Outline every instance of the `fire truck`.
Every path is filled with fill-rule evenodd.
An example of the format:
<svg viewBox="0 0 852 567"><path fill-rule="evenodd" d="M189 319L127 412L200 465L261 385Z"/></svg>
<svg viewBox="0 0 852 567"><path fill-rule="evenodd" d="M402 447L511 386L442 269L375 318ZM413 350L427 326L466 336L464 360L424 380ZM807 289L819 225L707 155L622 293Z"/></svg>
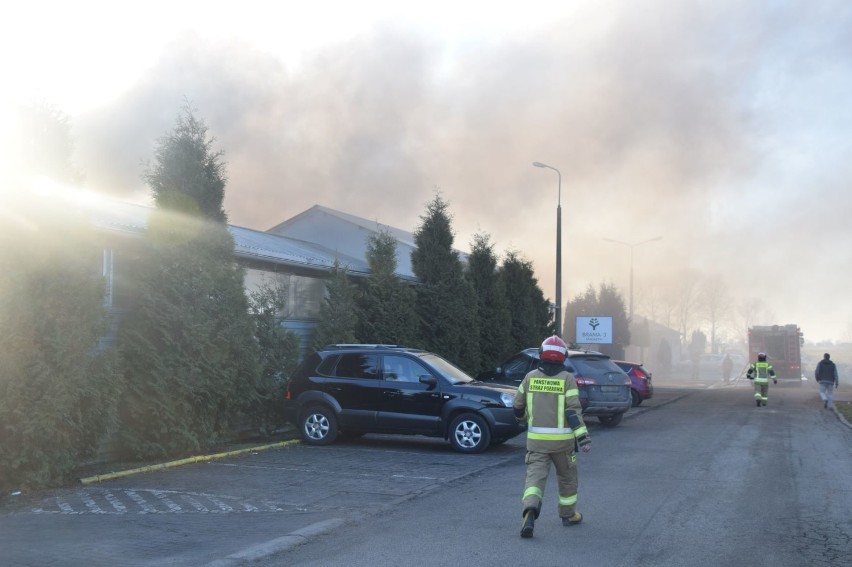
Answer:
<svg viewBox="0 0 852 567"><path fill-rule="evenodd" d="M756 362L758 353L762 352L767 355L767 360L774 370L778 379L796 380L800 382L802 377L801 364L801 347L804 341L800 328L795 324L788 324L784 325L754 326L748 329L748 337L750 362Z"/></svg>

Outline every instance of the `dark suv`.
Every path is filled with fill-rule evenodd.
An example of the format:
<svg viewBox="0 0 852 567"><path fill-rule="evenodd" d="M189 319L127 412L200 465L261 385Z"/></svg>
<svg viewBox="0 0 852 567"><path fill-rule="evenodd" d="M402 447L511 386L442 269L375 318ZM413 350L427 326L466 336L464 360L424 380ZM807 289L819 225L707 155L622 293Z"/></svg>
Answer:
<svg viewBox="0 0 852 567"><path fill-rule="evenodd" d="M614 427L620 423L624 414L631 406L631 378L607 356L599 352L589 351L569 350L565 362L566 369L573 373L577 383L584 416L596 416L603 426ZM535 348L528 348L514 356L495 369L481 373L478 378L487 383L498 383L517 387L528 372L539 365L539 350Z"/></svg>
<svg viewBox="0 0 852 567"><path fill-rule="evenodd" d="M286 392L285 409L288 421L296 424L305 442L314 445L328 445L339 436L356 437L368 433L412 434L447 438L455 450L464 453L479 453L491 445L501 443L525 431L526 426L516 420L512 408L515 392L512 388L478 382L448 361L435 354L422 350L392 345L330 345L309 356L290 378Z"/></svg>

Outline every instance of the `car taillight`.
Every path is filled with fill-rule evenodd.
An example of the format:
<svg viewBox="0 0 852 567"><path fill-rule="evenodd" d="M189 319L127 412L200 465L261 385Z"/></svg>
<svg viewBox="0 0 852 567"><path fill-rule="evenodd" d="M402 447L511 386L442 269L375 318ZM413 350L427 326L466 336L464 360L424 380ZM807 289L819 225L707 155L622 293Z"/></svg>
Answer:
<svg viewBox="0 0 852 567"><path fill-rule="evenodd" d="M292 399L291 393L289 389L288 388L285 392L284 400L289 401Z"/></svg>
<svg viewBox="0 0 852 567"><path fill-rule="evenodd" d="M596 384L595 379L581 376L576 376L575 379L578 386L591 386Z"/></svg>

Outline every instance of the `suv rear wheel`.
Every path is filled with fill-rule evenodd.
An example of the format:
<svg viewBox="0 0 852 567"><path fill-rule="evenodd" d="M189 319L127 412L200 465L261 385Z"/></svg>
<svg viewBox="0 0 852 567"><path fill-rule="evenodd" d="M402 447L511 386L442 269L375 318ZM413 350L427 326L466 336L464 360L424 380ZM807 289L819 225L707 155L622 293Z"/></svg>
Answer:
<svg viewBox="0 0 852 567"><path fill-rule="evenodd" d="M620 413L607 416L597 416L601 424L606 427L614 427L618 425L622 420L624 413Z"/></svg>
<svg viewBox="0 0 852 567"><path fill-rule="evenodd" d="M452 422L450 426L449 436L452 447L457 451L464 453L478 453L483 451L489 446L491 434L486 421L481 417L474 413L464 413L457 416Z"/></svg>
<svg viewBox="0 0 852 567"><path fill-rule="evenodd" d="M337 437L339 432L336 417L331 409L325 406L317 405L310 407L303 413L300 421L301 425L301 435L305 442L312 445L327 445L332 443Z"/></svg>

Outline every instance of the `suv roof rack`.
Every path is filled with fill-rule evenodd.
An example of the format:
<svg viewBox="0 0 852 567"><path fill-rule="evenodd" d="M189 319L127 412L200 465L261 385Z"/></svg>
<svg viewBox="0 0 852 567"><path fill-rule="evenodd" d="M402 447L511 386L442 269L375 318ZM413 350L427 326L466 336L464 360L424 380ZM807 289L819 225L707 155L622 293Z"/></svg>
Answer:
<svg viewBox="0 0 852 567"><path fill-rule="evenodd" d="M407 348L402 345L392 344L372 344L350 343L341 343L339 344L331 344L324 346L321 350L341 349L362 348Z"/></svg>

